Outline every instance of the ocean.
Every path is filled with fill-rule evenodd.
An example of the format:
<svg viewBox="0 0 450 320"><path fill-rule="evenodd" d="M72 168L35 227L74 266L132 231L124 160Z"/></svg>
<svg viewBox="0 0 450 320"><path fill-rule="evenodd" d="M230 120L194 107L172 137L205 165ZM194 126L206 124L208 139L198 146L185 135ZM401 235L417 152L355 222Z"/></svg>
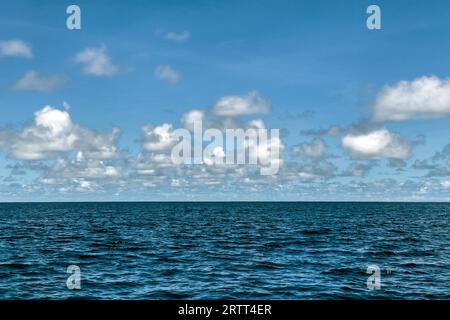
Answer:
<svg viewBox="0 0 450 320"><path fill-rule="evenodd" d="M131 202L113 203L0 203L0 299L446 299L450 298L450 203L405 203L259 202L163 203ZM66 271L70 265L79 268L79 289L69 289L68 280L74 274Z"/></svg>

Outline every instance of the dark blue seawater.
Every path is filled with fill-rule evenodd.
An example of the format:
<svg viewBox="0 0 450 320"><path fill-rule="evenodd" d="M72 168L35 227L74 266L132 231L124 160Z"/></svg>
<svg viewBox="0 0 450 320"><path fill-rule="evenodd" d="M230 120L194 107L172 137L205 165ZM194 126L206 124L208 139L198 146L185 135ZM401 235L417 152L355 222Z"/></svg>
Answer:
<svg viewBox="0 0 450 320"><path fill-rule="evenodd" d="M377 298L400 299L450 298L450 204L440 203L54 203L16 204L0 204L0 299L65 299L69 298L110 299L286 299ZM78 265L81 270L81 290L69 290L66 286L67 275L66 270L68 265ZM370 290L367 286L367 267L372 264L379 266L381 288Z"/></svg>

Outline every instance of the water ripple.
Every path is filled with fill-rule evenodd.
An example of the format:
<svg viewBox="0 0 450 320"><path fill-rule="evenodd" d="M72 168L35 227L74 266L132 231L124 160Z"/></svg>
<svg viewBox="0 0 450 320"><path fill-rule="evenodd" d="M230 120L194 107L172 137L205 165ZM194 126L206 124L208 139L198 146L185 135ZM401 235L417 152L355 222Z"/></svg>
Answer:
<svg viewBox="0 0 450 320"><path fill-rule="evenodd" d="M285 299L379 299L383 298L402 299L449 299L450 285L450 204L440 203L287 203L80 203L0 204L0 299ZM68 290L66 267L73 264L81 268L82 290ZM381 290L367 289L367 267L375 263L381 270Z"/></svg>

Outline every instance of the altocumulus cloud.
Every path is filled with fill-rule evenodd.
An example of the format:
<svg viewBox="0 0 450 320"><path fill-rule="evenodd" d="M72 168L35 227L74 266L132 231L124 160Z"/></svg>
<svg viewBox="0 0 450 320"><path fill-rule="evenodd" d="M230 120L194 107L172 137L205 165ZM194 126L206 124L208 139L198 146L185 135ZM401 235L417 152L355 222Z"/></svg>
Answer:
<svg viewBox="0 0 450 320"><path fill-rule="evenodd" d="M309 142L305 142L297 145L294 145L292 149L292 154L296 157L310 157L317 158L322 157L325 155L326 149L326 145L323 139L318 138L314 138L313 140Z"/></svg>
<svg viewBox="0 0 450 320"><path fill-rule="evenodd" d="M181 79L181 74L177 71L173 69L170 65L160 65L155 68L155 74L156 78L162 81L173 85L178 83Z"/></svg>
<svg viewBox="0 0 450 320"><path fill-rule="evenodd" d="M187 31L178 32L170 31L172 32L167 32L164 36L165 39L178 42L184 42L190 39L191 36L189 32Z"/></svg>
<svg viewBox="0 0 450 320"><path fill-rule="evenodd" d="M394 85L384 87L378 94L374 106L374 120L381 121L392 120L397 121L417 118L436 117L442 117L450 115L450 79L441 79L435 76L424 76L411 81L401 81Z"/></svg>
<svg viewBox="0 0 450 320"><path fill-rule="evenodd" d="M148 125L144 126L142 131L143 133L143 148L148 151L168 151L174 144L177 140L173 134L173 128L172 124L166 123L159 126L154 126Z"/></svg>
<svg viewBox="0 0 450 320"><path fill-rule="evenodd" d="M441 182L441 186L445 189L450 189L450 180L445 180Z"/></svg>
<svg viewBox="0 0 450 320"><path fill-rule="evenodd" d="M379 123L363 122L346 129L336 127L310 132L312 139L293 146L292 158L264 159L280 162L280 169L277 175L261 176L258 166L234 165L225 165L218 161L224 157L224 149L218 148L210 158L205 158L200 165L176 165L171 160L170 154L173 146L179 142L174 133L176 123L165 122L143 126L141 136L141 149L135 153L118 147L119 128L103 133L79 125L71 118L68 106L64 109L46 106L36 112L32 122L19 129L8 127L0 128L0 147L16 165L10 167L11 175L2 180L9 192L41 192L46 189L50 194L74 192L104 194L128 193L134 195L149 195L148 188L154 188L151 193L192 197L214 191L234 197L247 196L263 191L265 195L291 194L305 199L330 196L343 193L364 197L385 199L393 195L409 197L414 191L421 197L425 180L421 179L416 183L400 183L392 179L381 181L363 181L369 174L372 168L380 163L377 159L384 158L401 163L405 167L405 159L409 158L417 141L407 140L383 127ZM208 128L266 128L266 123L256 115L269 113L271 108L270 102L254 90L246 94L223 96L210 106L203 109L188 109L179 119L180 126L192 131L194 121L202 121L204 130ZM435 170L426 175L430 183L426 186L428 191L445 192L449 182L441 183L443 178L428 178L448 176L449 149L445 147L428 161L434 165L426 170ZM327 153L329 139L339 136L343 147L354 161L343 165L326 160L332 156ZM269 149L276 148L282 153L285 147L281 138L262 145L247 144L248 151L258 152L263 157L270 157ZM38 177L30 183L28 172ZM339 179L350 180L343 185Z"/></svg>
<svg viewBox="0 0 450 320"><path fill-rule="evenodd" d="M10 128L4 128L0 129L0 146L5 149L10 158L22 160L41 160L53 158L63 153L71 151L78 151L92 158L105 159L111 158L115 156L117 152L116 141L120 132L119 128L113 128L112 132L108 134L100 134L90 129L82 127L73 122L67 110L60 110L50 106L46 106L35 113L34 122L30 125L26 127L20 132L15 132Z"/></svg>
<svg viewBox="0 0 450 320"><path fill-rule="evenodd" d="M384 128L381 128L370 131L361 133L349 133L343 136L342 141L343 146L350 151L350 155L355 158L369 159L376 158L383 158L383 157L404 159L410 156L413 144L401 138L400 135L390 132Z"/></svg>
<svg viewBox="0 0 450 320"><path fill-rule="evenodd" d="M141 149L137 155L118 148L119 128L113 128L110 132L102 133L81 126L72 120L67 103L64 110L47 105L35 112L33 121L21 128L9 127L0 128L0 149L4 151L10 160L17 160L11 168L10 178L16 181L23 179L21 183L11 182L24 192L58 192L62 193L79 192L85 193L110 191L119 192L125 190L144 191L150 188L158 187L158 193L168 189L191 193L202 190L206 185L221 190L237 191L235 184L238 180L243 189L250 188L257 191L264 186L271 188L273 182L282 177L261 177L259 166L225 165L215 160L224 157L224 151L220 149L215 150L211 158L205 158L203 165L189 166L174 164L170 155L172 146L178 142L174 134L174 125L168 122L157 125L147 125L142 128ZM265 123L260 119L241 122L233 118L216 116L210 107L206 109L191 109L182 115L180 122L186 129L192 129L193 122L209 118L204 124L206 129L215 124L220 128L234 128L238 125L244 128L265 128ZM273 139L263 144L247 146L249 150L257 151L264 160L277 161L282 165L283 159L271 159L269 150L273 148L283 150L284 145L281 139ZM38 175L30 185L27 173ZM20 176L12 174L20 172Z"/></svg>
<svg viewBox="0 0 450 320"><path fill-rule="evenodd" d="M190 130L194 130L194 123L197 122L204 121L205 117L205 113L203 110L197 109L192 109L182 115L181 121L185 127L186 128Z"/></svg>
<svg viewBox="0 0 450 320"><path fill-rule="evenodd" d="M227 116L231 117L238 116L256 114L265 114L270 112L271 106L269 101L263 97L256 91L252 91L247 94L239 96L225 96L219 99L213 107L213 112L218 116Z"/></svg>
<svg viewBox="0 0 450 320"><path fill-rule="evenodd" d="M40 75L37 71L31 70L27 72L13 84L12 89L20 91L29 91L48 92L52 91L59 86L65 83L67 81L64 77L57 75Z"/></svg>
<svg viewBox="0 0 450 320"><path fill-rule="evenodd" d="M7 40L3 41L0 41L0 56L13 57L20 57L27 58L29 59L33 57L31 45L21 40Z"/></svg>
<svg viewBox="0 0 450 320"><path fill-rule="evenodd" d="M221 160L225 155L224 150L220 147L215 148L211 158L205 157L202 165L178 165L173 163L170 155L172 148L179 140L174 134L175 126L171 123L163 123L159 125L147 125L142 128L142 152L130 163L137 173L137 180L141 180L141 186L152 187L163 184L172 188L192 188L196 186L201 187L207 185L219 188L227 188L227 185L237 180L254 185L268 182L268 178L260 178L259 166L231 165L224 165ZM265 128L265 123L260 119L255 119L245 122L239 121L239 116L249 114L248 110L236 112L228 112L226 117L217 115L213 109L209 108L205 110L199 109L192 109L186 112L181 117L180 122L187 130L193 130L193 124L197 121L202 121L203 129L214 128ZM278 161L280 168L283 163L283 159L272 159L269 151L276 148L282 151L284 147L282 140L273 138L269 141L255 145L249 143L245 146L249 152L258 152L262 163ZM250 114L258 109L252 103L261 103L262 98L254 96L246 101L244 108L251 110ZM247 96L229 96L226 98L235 97L245 100Z"/></svg>
<svg viewBox="0 0 450 320"><path fill-rule="evenodd" d="M113 64L111 58L107 54L105 45L100 47L93 47L87 48L80 52L76 54L75 59L76 62L82 65L83 72L89 75L100 76L111 76L117 73L118 69L117 65Z"/></svg>

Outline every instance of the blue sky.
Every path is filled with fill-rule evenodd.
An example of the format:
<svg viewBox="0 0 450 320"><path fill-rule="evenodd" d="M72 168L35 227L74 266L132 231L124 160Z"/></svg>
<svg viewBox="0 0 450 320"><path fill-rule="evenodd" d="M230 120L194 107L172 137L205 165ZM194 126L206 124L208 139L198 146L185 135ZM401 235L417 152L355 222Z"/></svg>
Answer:
<svg viewBox="0 0 450 320"><path fill-rule="evenodd" d="M66 25L68 1L12 1L2 4L0 15L0 201L129 200L355 200L450 201L449 141L450 91L450 46L447 40L450 29L450 4L445 1L344 1L151 1L76 1L81 10L82 30L67 30ZM167 158L172 130L186 126L183 120L193 110L200 111L213 127L225 128L229 125L247 127L252 120L262 121L265 127L281 129L282 166L276 176L262 177L251 168L198 165L187 168L175 167ZM270 112L247 112L226 118L218 116L215 107L222 98L230 96L252 104L253 95L270 107ZM382 30L368 30L366 9L371 3L381 7ZM167 142L163 149L147 146L154 141Z"/></svg>

